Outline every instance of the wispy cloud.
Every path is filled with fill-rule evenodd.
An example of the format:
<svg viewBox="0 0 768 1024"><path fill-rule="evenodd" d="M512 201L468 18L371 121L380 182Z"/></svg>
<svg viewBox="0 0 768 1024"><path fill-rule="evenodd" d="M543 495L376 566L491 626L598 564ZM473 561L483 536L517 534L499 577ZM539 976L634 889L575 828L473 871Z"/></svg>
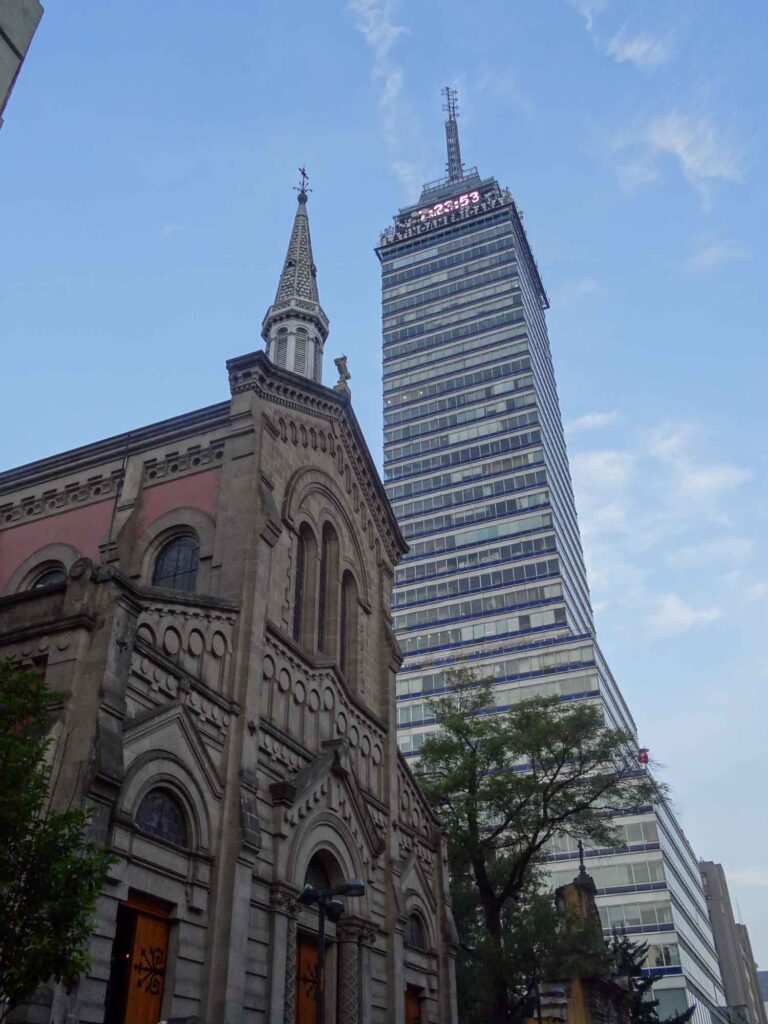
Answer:
<svg viewBox="0 0 768 1024"><path fill-rule="evenodd" d="M579 13L583 17L588 31L592 34L594 30L594 23L597 16L608 7L608 0L568 0L569 5Z"/></svg>
<svg viewBox="0 0 768 1024"><path fill-rule="evenodd" d="M739 183L743 180L745 152L743 147L732 139L707 116L686 114L680 111L672 110L630 130L625 131L612 143L611 150L622 155L616 170L622 187L633 189L649 183L659 178L659 167L665 158L675 160L684 178L699 192L705 202L709 202L711 185L717 182Z"/></svg>
<svg viewBox="0 0 768 1024"><path fill-rule="evenodd" d="M727 875L729 884L748 887L768 888L768 867L758 866L753 867L737 868L728 868Z"/></svg>
<svg viewBox="0 0 768 1024"><path fill-rule="evenodd" d="M741 244L732 240L723 240L706 243L702 243L691 255L686 262L686 268L690 271L696 273L707 273L729 264L749 260L749 251Z"/></svg>
<svg viewBox="0 0 768 1024"><path fill-rule="evenodd" d="M679 635L691 629L708 624L721 616L721 611L716 607L700 608L695 608L688 604L676 594L668 593L657 597L653 608L647 620L649 626L658 636L674 636Z"/></svg>
<svg viewBox="0 0 768 1024"><path fill-rule="evenodd" d="M617 63L630 63L642 70L653 70L670 59L673 51L671 34L661 37L655 36L648 32L641 32L631 37L623 28L619 33L612 38L606 47L606 53Z"/></svg>
<svg viewBox="0 0 768 1024"><path fill-rule="evenodd" d="M750 471L731 463L701 462L691 451L699 433L695 425L685 422L667 421L650 431L647 440L647 449L649 453L664 462L673 474L678 492L684 500L697 499L714 500L749 479L751 475Z"/></svg>
<svg viewBox="0 0 768 1024"><path fill-rule="evenodd" d="M755 559L755 543L745 523L739 528L732 520L733 490L749 481L751 473L743 467L705 454L710 440L705 430L692 422L668 420L635 434L627 447L599 447L571 453L571 466L594 607L628 613L632 622L644 621L656 636L674 636L714 621L739 599L750 599L743 574ZM584 444L591 427L610 427L615 415L608 411L585 414L582 432L575 430L575 445ZM757 596L760 592L760 583L752 583Z"/></svg>
<svg viewBox="0 0 768 1024"><path fill-rule="evenodd" d="M407 31L406 27L395 22L396 3L392 0L348 0L347 7L353 16L355 25L373 54L372 74L380 85L379 108L383 133L392 156L391 167L410 195L415 192L422 177L413 162L404 155L408 150L402 139L402 126L407 120L403 97L404 73L402 68L393 57L392 52L397 42Z"/></svg>
<svg viewBox="0 0 768 1024"><path fill-rule="evenodd" d="M600 412L588 413L578 417L568 425L567 430L570 433L586 430L600 429L614 423L619 419L619 415L617 411L610 411L608 412Z"/></svg>
<svg viewBox="0 0 768 1024"><path fill-rule="evenodd" d="M603 289L599 281L595 278L591 276L586 276L567 282L560 288L559 301L561 305L575 302L587 297L601 294Z"/></svg>

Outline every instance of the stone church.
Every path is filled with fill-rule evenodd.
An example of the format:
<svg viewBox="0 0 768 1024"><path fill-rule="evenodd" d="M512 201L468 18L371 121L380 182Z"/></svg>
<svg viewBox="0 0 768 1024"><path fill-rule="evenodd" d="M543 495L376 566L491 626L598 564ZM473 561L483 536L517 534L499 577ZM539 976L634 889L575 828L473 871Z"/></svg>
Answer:
<svg viewBox="0 0 768 1024"><path fill-rule="evenodd" d="M91 969L72 991L48 985L14 1018L23 1021L107 1024L145 1024L194 1018L209 1024L317 1024L318 910L296 902L303 885L332 886L353 878L365 882L364 895L344 898L344 916L328 924L323 1013L327 1024L454 1024L454 933L448 902L444 852L435 819L397 748L394 721L395 674L402 659L389 621L393 568L406 548L352 408L344 358L334 389L319 383L329 322L319 303L307 213L307 192L302 188L277 294L262 323L266 349L229 360L230 400L0 474L0 656L38 669L62 698L52 729L53 804L91 806L93 833L117 856L99 903L90 945Z"/></svg>

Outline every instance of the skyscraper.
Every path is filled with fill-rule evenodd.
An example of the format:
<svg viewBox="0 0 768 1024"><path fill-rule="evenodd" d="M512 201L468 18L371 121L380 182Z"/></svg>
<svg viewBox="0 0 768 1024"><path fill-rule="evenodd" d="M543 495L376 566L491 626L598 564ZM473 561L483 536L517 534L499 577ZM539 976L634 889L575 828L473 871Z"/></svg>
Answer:
<svg viewBox="0 0 768 1024"><path fill-rule="evenodd" d="M395 631L406 658L397 682L399 742L405 756L416 756L427 734L435 728L423 698L445 692L448 671L467 666L476 678L494 679L496 707L504 711L523 698L543 695L600 702L610 722L636 733L632 717L597 645L546 322L547 295L516 204L509 190L461 163L455 92L445 89L447 176L425 186L417 204L400 209L377 249L382 271L385 486L410 549L396 572L393 611ZM622 927L652 943L647 966L658 978L656 990L663 1016L697 1003L696 1024L723 1020L724 994L695 855L668 807L648 808L618 824L626 843L615 850L589 850L588 869L596 881L605 928ZM574 876L575 844L566 839L551 850L553 882L560 884Z"/></svg>

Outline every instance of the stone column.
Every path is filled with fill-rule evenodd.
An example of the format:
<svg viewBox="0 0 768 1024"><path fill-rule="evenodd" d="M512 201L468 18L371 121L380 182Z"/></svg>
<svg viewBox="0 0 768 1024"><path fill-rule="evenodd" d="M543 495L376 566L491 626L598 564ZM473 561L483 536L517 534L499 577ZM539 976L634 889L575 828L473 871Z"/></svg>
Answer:
<svg viewBox="0 0 768 1024"><path fill-rule="evenodd" d="M360 940L370 931L370 925L362 918L350 917L344 918L337 925L336 933L338 948L338 1024L359 1024L361 1017L361 979Z"/></svg>
<svg viewBox="0 0 768 1024"><path fill-rule="evenodd" d="M293 887L279 883L274 883L271 888L270 901L272 908L272 959L270 975L270 1009L269 1020L270 1024L292 1024L295 1018L295 1002L297 915L296 897L297 892Z"/></svg>

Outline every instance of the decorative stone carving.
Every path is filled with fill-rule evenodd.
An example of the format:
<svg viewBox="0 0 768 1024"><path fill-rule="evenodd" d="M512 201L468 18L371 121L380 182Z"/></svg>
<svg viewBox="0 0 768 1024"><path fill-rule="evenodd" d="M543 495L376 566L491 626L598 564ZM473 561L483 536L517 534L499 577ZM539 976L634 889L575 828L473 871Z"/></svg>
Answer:
<svg viewBox="0 0 768 1024"><path fill-rule="evenodd" d="M122 469L115 469L109 473L96 476L83 482L73 482L59 489L46 490L38 496L34 495L26 496L16 503L8 503L0 506L0 529L17 525L22 522L57 514L68 509L91 504L115 497L118 491L122 475Z"/></svg>
<svg viewBox="0 0 768 1024"><path fill-rule="evenodd" d="M149 459L144 464L144 473L147 484L163 481L169 478L183 476L202 471L221 462L224 452L224 440L218 440L210 443L207 447L203 448L199 445L190 446L185 452L171 452L159 459Z"/></svg>

